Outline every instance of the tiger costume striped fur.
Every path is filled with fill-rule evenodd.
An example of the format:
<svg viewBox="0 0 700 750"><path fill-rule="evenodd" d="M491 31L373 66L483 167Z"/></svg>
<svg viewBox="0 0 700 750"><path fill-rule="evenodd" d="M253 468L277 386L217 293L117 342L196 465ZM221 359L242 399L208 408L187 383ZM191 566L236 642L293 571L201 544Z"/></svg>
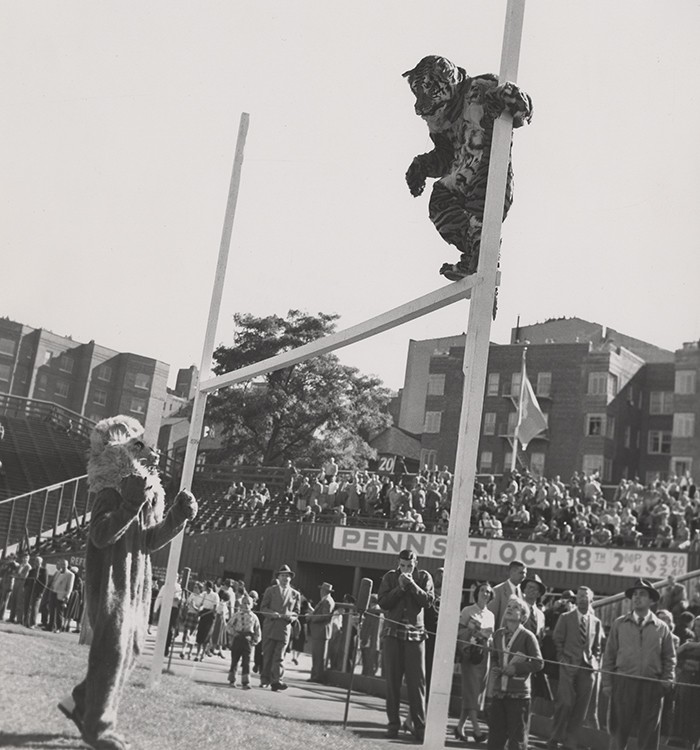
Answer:
<svg viewBox="0 0 700 750"><path fill-rule="evenodd" d="M406 180L412 196L422 195L427 177L441 178L434 183L429 203L429 217L444 240L458 249L462 255L456 264L444 263L439 273L454 281L477 271L492 135L494 122L504 110L512 115L514 128L530 122L532 114L532 104L529 96L512 83L498 84L498 78L490 73L470 78L464 70L441 56L426 56L413 69L403 73L416 97L415 113L426 121L435 149L414 158L406 174ZM512 202L513 165L509 161L503 218L506 216Z"/></svg>

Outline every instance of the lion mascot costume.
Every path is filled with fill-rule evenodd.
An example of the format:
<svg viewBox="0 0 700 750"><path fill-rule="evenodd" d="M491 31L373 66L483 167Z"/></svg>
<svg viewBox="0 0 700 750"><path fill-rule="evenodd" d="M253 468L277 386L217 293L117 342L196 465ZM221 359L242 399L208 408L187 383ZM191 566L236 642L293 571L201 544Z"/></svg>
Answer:
<svg viewBox="0 0 700 750"><path fill-rule="evenodd" d="M427 177L439 178L433 187L429 205L429 215L437 230L447 243L455 246L462 255L457 263L444 263L439 272L453 282L477 271L494 121L506 110L512 117L514 129L530 122L532 114L532 104L529 96L512 83L498 84L498 78L491 74L469 77L464 70L441 56L426 56L414 68L403 74L416 98L415 113L427 122L434 150L414 158L406 174L406 180L412 196L422 195ZM503 218L507 213L512 201L512 168L509 160Z"/></svg>
<svg viewBox="0 0 700 750"><path fill-rule="evenodd" d="M158 453L145 442L143 426L136 420L127 416L117 416L100 421L91 432L88 466L89 489L94 496L86 553L85 591L87 613L93 632L86 677L58 705L59 709L76 724L84 740L90 747L102 750L124 750L130 746L115 730L119 700L131 669L140 651L146 629L151 595L151 572L150 553L164 546L182 530L186 522L197 515L197 503L190 491L180 491L164 518L164 493L157 471Z"/></svg>

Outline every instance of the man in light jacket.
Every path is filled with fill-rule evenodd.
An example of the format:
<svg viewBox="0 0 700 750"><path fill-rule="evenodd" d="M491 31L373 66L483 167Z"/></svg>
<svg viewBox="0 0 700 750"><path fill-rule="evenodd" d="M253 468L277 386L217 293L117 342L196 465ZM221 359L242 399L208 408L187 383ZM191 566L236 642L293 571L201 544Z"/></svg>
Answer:
<svg viewBox="0 0 700 750"><path fill-rule="evenodd" d="M48 630L59 632L63 630L63 621L66 610L67 604L73 589L75 577L74 573L67 567L67 561L62 559L57 561L57 570L53 577L51 584L50 606L50 610Z"/></svg>
<svg viewBox="0 0 700 750"><path fill-rule="evenodd" d="M614 620L606 645L602 671L602 690L610 699L610 712L609 729L617 750L626 750L632 730L636 728L638 750L657 750L659 745L661 717L664 698L670 691L675 676L676 656L671 633L667 625L655 616L650 609L651 603L659 601L659 593L645 579L637 579L625 593L632 605L632 611Z"/></svg>

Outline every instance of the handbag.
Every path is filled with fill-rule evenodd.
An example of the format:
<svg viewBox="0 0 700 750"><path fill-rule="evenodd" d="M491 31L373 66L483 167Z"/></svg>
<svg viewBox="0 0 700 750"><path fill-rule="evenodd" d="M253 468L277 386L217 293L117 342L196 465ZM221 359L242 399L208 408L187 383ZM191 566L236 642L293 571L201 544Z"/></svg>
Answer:
<svg viewBox="0 0 700 750"><path fill-rule="evenodd" d="M483 662L484 656L484 650L482 646L475 644L470 644L468 650L468 658L471 664L477 665Z"/></svg>

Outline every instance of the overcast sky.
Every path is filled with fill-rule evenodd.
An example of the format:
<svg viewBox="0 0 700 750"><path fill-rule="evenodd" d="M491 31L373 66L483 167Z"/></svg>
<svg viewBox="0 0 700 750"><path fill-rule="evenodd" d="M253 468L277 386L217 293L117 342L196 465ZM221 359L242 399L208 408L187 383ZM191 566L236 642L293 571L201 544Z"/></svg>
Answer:
<svg viewBox="0 0 700 750"><path fill-rule="evenodd" d="M403 178L412 157L431 149L426 124L413 114L413 98L402 74L426 54L443 54L473 74L499 71L506 0L418 2L412 0L164 2L5 2L0 27L0 76L3 261L0 271L0 315L37 327L166 361L174 372L200 360L240 114L250 112L250 127L217 342L232 344L232 313L285 314L291 308L340 314L339 328L350 326L440 287L439 265L458 254L441 240L427 216L428 192L414 200ZM670 349L700 337L699 269L700 98L696 93L700 56L700 4L695 0L527 0L518 84L534 99L533 123L514 132L515 201L503 230L501 307L491 339L505 344L519 314L524 325L559 316L580 316ZM462 302L343 351L342 360L398 389L403 382L408 340L453 335L466 330L468 302Z"/></svg>

